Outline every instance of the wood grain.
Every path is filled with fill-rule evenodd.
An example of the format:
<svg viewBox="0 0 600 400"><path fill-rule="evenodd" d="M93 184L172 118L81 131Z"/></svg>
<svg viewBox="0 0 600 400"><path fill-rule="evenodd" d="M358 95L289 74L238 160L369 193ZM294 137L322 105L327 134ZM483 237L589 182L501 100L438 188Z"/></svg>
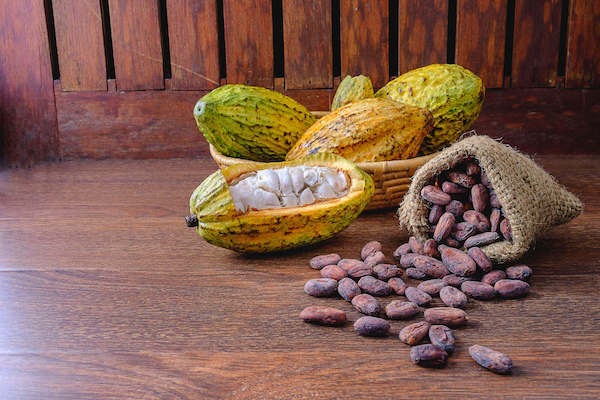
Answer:
<svg viewBox="0 0 600 400"><path fill-rule="evenodd" d="M163 73L163 65L157 1L137 0L109 0L110 17L117 88L121 90L131 90L160 89L164 88Z"/></svg>
<svg viewBox="0 0 600 400"><path fill-rule="evenodd" d="M515 4L515 16L511 83L511 87L556 87L560 35L561 1L557 0L546 0L534 2L523 0L518 0Z"/></svg>
<svg viewBox="0 0 600 400"><path fill-rule="evenodd" d="M283 18L285 78L286 89L331 88L333 83L332 27L331 6L331 0L319 0L307 2L302 0L282 0Z"/></svg>
<svg viewBox="0 0 600 400"><path fill-rule="evenodd" d="M38 161L56 159L58 155L58 142L52 77L49 53L48 35L46 25L43 0L2 1L0 16L0 155L2 163L11 166L29 167Z"/></svg>
<svg viewBox="0 0 600 400"><path fill-rule="evenodd" d="M577 87L596 88L600 87L600 28L600 2L592 0L570 0L570 6L566 68L566 86L572 88Z"/></svg>
<svg viewBox="0 0 600 400"><path fill-rule="evenodd" d="M340 2L340 38L341 60L341 76L350 75L354 76L361 74L370 77L375 88L379 88L387 83L389 76L389 5L387 0L372 0L367 2L358 0L345 0Z"/></svg>
<svg viewBox="0 0 600 400"><path fill-rule="evenodd" d="M219 51L217 21L217 4L215 0L210 1L202 0L169 0L166 4L167 8L169 43L171 66L171 90L202 90L213 89L219 86Z"/></svg>
<svg viewBox="0 0 600 400"><path fill-rule="evenodd" d="M62 89L67 91L78 90L107 90L107 80L101 11L99 1L94 2L78 0L52 0L60 74Z"/></svg>
<svg viewBox="0 0 600 400"><path fill-rule="evenodd" d="M398 75L419 67L435 63L447 63L448 0L429 0L424 2L416 0L400 0L398 15Z"/></svg>
<svg viewBox="0 0 600 400"><path fill-rule="evenodd" d="M460 0L457 4L456 55L455 59L457 63L472 71L481 77L486 88L498 88L503 86L504 53L506 22L507 0Z"/></svg>
<svg viewBox="0 0 600 400"><path fill-rule="evenodd" d="M273 88L273 35L272 6L270 0L223 0L227 78L227 83L238 83Z"/></svg>

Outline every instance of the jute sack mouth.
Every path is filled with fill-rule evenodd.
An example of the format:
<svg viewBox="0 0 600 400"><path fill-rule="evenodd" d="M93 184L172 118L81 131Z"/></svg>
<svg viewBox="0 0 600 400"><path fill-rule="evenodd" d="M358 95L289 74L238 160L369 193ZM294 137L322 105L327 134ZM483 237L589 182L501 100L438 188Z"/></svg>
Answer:
<svg viewBox="0 0 600 400"><path fill-rule="evenodd" d="M514 149L487 136L471 136L456 143L441 152L418 169L413 176L410 187L401 204L398 213L400 224L420 240L429 239L429 229L428 216L430 205L422 199L420 194L423 187L434 183L438 174L451 168L468 157L475 158L485 173L499 200L506 218L511 222L513 242L502 240L481 248L493 262L502 263L514 261L521 257L532 245L539 234L554 226L566 223L580 214L583 208L581 201L574 195L568 191L531 159Z"/></svg>

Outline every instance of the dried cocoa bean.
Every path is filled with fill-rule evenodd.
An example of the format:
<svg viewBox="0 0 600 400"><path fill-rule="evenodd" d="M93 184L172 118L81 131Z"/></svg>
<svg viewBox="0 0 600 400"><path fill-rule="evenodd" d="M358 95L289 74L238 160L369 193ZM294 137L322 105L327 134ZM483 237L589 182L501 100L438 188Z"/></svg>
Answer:
<svg viewBox="0 0 600 400"><path fill-rule="evenodd" d="M480 178L481 183L485 186L489 188L491 188L491 185L487 176L487 174L483 171L481 171Z"/></svg>
<svg viewBox="0 0 600 400"><path fill-rule="evenodd" d="M376 241L371 241L364 245L364 246L361 251L361 259L364 260L368 257L377 252L382 250L382 246L380 242Z"/></svg>
<svg viewBox="0 0 600 400"><path fill-rule="evenodd" d="M464 325L467 321L467 314L462 310L458 308L448 307L436 307L425 310L424 314L425 320L431 324L441 325L445 325L450 327L454 327Z"/></svg>
<svg viewBox="0 0 600 400"><path fill-rule="evenodd" d="M489 198L489 202L491 207L500 209L501 207L501 205L497 197L496 193L492 190L490 190Z"/></svg>
<svg viewBox="0 0 600 400"><path fill-rule="evenodd" d="M453 332L451 329L444 325L432 325L429 329L429 338L432 344L439 347L448 353L452 353L454 351L455 339Z"/></svg>
<svg viewBox="0 0 600 400"><path fill-rule="evenodd" d="M409 243L412 253L421 254L423 254L423 245L416 237L412 236L409 239Z"/></svg>
<svg viewBox="0 0 600 400"><path fill-rule="evenodd" d="M359 266L363 266L364 264L362 261L354 259L342 259L336 264L340 267L347 273L353 268Z"/></svg>
<svg viewBox="0 0 600 400"><path fill-rule="evenodd" d="M492 270L492 262L484 252L478 247L472 247L468 249L468 254L475 262L482 272L486 273Z"/></svg>
<svg viewBox="0 0 600 400"><path fill-rule="evenodd" d="M405 283L401 278L395 277L389 279L388 284L397 295L404 295L407 286Z"/></svg>
<svg viewBox="0 0 600 400"><path fill-rule="evenodd" d="M378 301L372 296L368 294L360 294L353 297L351 301L352 305L360 312L367 315L374 316L379 315L381 311L381 307Z"/></svg>
<svg viewBox="0 0 600 400"><path fill-rule="evenodd" d="M385 282L375 278L371 276L364 276L358 281L358 285L362 291L375 296L387 296L391 294L392 290L390 286Z"/></svg>
<svg viewBox="0 0 600 400"><path fill-rule="evenodd" d="M471 281L476 279L473 277L468 277L458 276L454 274L448 274L450 275L446 275L443 279L449 285L455 287L460 287L461 284L466 281Z"/></svg>
<svg viewBox="0 0 600 400"><path fill-rule="evenodd" d="M428 219L429 223L433 225L436 224L439 220L444 211L444 207L439 205L433 205L429 212Z"/></svg>
<svg viewBox="0 0 600 400"><path fill-rule="evenodd" d="M503 279L496 282L494 286L494 290L502 297L511 299L525 296L529 292L530 286L527 282L520 280L507 279Z"/></svg>
<svg viewBox="0 0 600 400"><path fill-rule="evenodd" d="M363 263L359 264L361 265L356 265L352 267L348 270L346 271L349 277L356 279L371 275L372 273L372 267Z"/></svg>
<svg viewBox="0 0 600 400"><path fill-rule="evenodd" d="M453 238L450 238L450 237L446 239L444 243L446 245L454 248L458 248L462 247L462 246L461 242ZM438 245L438 249L439 251L439 247Z"/></svg>
<svg viewBox="0 0 600 400"><path fill-rule="evenodd" d="M332 253L333 254L322 255L314 257L310 260L309 264L311 268L319 270L328 265L336 264L342 259L338 254Z"/></svg>
<svg viewBox="0 0 600 400"><path fill-rule="evenodd" d="M478 246L482 246L490 244L496 241L500 238L499 234L496 232L485 232L470 237L464 242L464 246L467 248Z"/></svg>
<svg viewBox="0 0 600 400"><path fill-rule="evenodd" d="M481 282L475 281L466 281L461 286L461 291L467 295L476 299L481 300L489 300L495 297L495 292L494 288L490 285Z"/></svg>
<svg viewBox="0 0 600 400"><path fill-rule="evenodd" d="M440 218L440 219L433 234L433 239L440 243L447 239L451 232L453 226L455 222L455 218L454 215L446 211Z"/></svg>
<svg viewBox="0 0 600 400"><path fill-rule="evenodd" d="M346 314L344 311L330 307L320 306L308 306L300 313L300 317L306 322L330 326L343 325L346 321Z"/></svg>
<svg viewBox="0 0 600 400"><path fill-rule="evenodd" d="M409 244L408 243L404 243L395 250L393 254L394 259L398 261L400 261L401 256L402 256L411 252L411 249Z"/></svg>
<svg viewBox="0 0 600 400"><path fill-rule="evenodd" d="M423 199L431 203L439 205L444 205L448 204L451 200L451 196L433 185L429 185L424 187L421 191L421 195Z"/></svg>
<svg viewBox="0 0 600 400"><path fill-rule="evenodd" d="M443 264L447 267L448 270L456 275L463 276L469 276L474 274L477 270L477 266L474 260L461 250L442 245L438 247L441 254Z"/></svg>
<svg viewBox="0 0 600 400"><path fill-rule="evenodd" d="M420 306L427 306L432 302L432 297L428 294L421 290L414 287L407 287L405 291L405 295L408 300Z"/></svg>
<svg viewBox="0 0 600 400"><path fill-rule="evenodd" d="M445 207L445 211L450 213L454 215L455 219L455 220L461 218L463 213L464 213L464 207L463 203L457 200L453 200Z"/></svg>
<svg viewBox="0 0 600 400"><path fill-rule="evenodd" d="M471 176L475 175L479 175L481 173L481 169L477 163L473 162L468 162L465 169L467 174L467 175Z"/></svg>
<svg viewBox="0 0 600 400"><path fill-rule="evenodd" d="M448 307L461 308L467 304L468 300L465 294L456 288L452 286L446 286L440 290L439 294L441 299Z"/></svg>
<svg viewBox="0 0 600 400"><path fill-rule="evenodd" d="M504 271L500 270L493 270L489 272L482 276L481 281L483 283L485 283L492 286L498 281L506 278L506 274Z"/></svg>
<svg viewBox="0 0 600 400"><path fill-rule="evenodd" d="M437 224L433 224L435 225L431 225L429 229L429 234L432 235L433 235L433 232L434 234L436 227L437 229Z"/></svg>
<svg viewBox="0 0 600 400"><path fill-rule="evenodd" d="M335 294L337 290L337 281L333 279L327 278L320 278L316 279L312 279L307 282L304 287L304 291L308 294L315 297L326 297L331 296Z"/></svg>
<svg viewBox="0 0 600 400"><path fill-rule="evenodd" d="M385 258L384 254L380 251L378 251L373 254L367 257L364 261L364 263L372 267L373 266L377 264L380 264L385 262Z"/></svg>
<svg viewBox="0 0 600 400"><path fill-rule="evenodd" d="M506 269L506 277L509 279L513 279L525 281L529 280L532 274L532 270L528 265L520 264L522 265L511 266Z"/></svg>
<svg viewBox="0 0 600 400"><path fill-rule="evenodd" d="M385 308L386 314L388 318L393 319L406 319L410 318L419 313L419 307L415 304L411 302L395 300L388 304Z"/></svg>
<svg viewBox="0 0 600 400"><path fill-rule="evenodd" d="M470 223L474 225L479 232L485 232L490 230L490 221L485 215L478 211L474 210L468 210L463 213L463 220Z"/></svg>
<svg viewBox="0 0 600 400"><path fill-rule="evenodd" d="M475 184L471 189L471 200L473 205L473 209L477 211L482 212L487 208L489 196L488 192L485 186L481 184Z"/></svg>
<svg viewBox="0 0 600 400"><path fill-rule="evenodd" d="M444 264L438 260L434 258L426 256L419 256L414 258L413 263L414 267L429 276L435 278L442 278L449 273L448 270Z"/></svg>
<svg viewBox="0 0 600 400"><path fill-rule="evenodd" d="M357 295L361 294L361 291L357 283L353 280L349 278L342 278L338 283L338 290L337 288L339 294L343 299L347 301L351 301Z"/></svg>
<svg viewBox="0 0 600 400"><path fill-rule="evenodd" d="M423 247L423 255L425 255L431 257L439 257L439 252L437 248L438 246L437 242L433 239L427 239L424 244Z"/></svg>
<svg viewBox="0 0 600 400"><path fill-rule="evenodd" d="M345 271L340 267L336 265L329 265L322 268L320 272L322 277L326 278L330 278L335 280L338 281L347 276Z"/></svg>
<svg viewBox="0 0 600 400"><path fill-rule="evenodd" d="M417 344L423 340L428 333L430 326L428 322L422 321L408 325L401 330L399 334L399 339L404 343L411 346Z"/></svg>
<svg viewBox="0 0 600 400"><path fill-rule="evenodd" d="M354 324L354 328L357 333L363 336L371 336L380 337L387 336L390 329L390 323L384 319L376 317L369 316L365 316L358 319Z"/></svg>
<svg viewBox="0 0 600 400"><path fill-rule="evenodd" d="M415 258L419 257L421 255L413 253L407 253L409 254L402 255L400 259L400 266L405 269L408 268L413 267Z"/></svg>
<svg viewBox="0 0 600 400"><path fill-rule="evenodd" d="M509 220L506 218L501 221L500 226L500 231L505 240L512 242L512 231L511 226Z"/></svg>
<svg viewBox="0 0 600 400"><path fill-rule="evenodd" d="M476 226L468 222L462 222L454 225L451 233L452 237L458 241L462 242L471 236L477 233Z"/></svg>
<svg viewBox="0 0 600 400"><path fill-rule="evenodd" d="M475 180L474 177L466 175L466 174L460 172L454 171L452 171L447 174L450 180L450 181L464 187L469 189L475 184Z"/></svg>
<svg viewBox="0 0 600 400"><path fill-rule="evenodd" d="M455 183L447 181L446 181L442 183L441 187L443 192L450 194L463 194L467 192L466 188Z"/></svg>
<svg viewBox="0 0 600 400"><path fill-rule="evenodd" d="M386 264L378 264L373 267L373 274L379 279L385 281L389 280L390 278L398 276L400 273L400 269L396 265Z"/></svg>
<svg viewBox="0 0 600 400"><path fill-rule="evenodd" d="M432 280L427 280L420 283L417 287L417 289L421 290L431 296L435 296L439 294L441 289L449 285L441 279L430 279Z"/></svg>
<svg viewBox="0 0 600 400"><path fill-rule="evenodd" d="M427 278L427 274L426 274L422 271L416 268L412 267L405 269L405 273L407 277L418 280L422 280Z"/></svg>
<svg viewBox="0 0 600 400"><path fill-rule="evenodd" d="M497 208L493 208L490 214L490 225L491 223L490 230L492 232L497 232L499 226L501 215L501 211Z"/></svg>
<svg viewBox="0 0 600 400"><path fill-rule="evenodd" d="M415 346L411 348L410 353L410 357L412 362L423 367L432 368L440 368L446 365L448 356L447 352L441 348L435 345L431 344L422 344L424 345Z"/></svg>
<svg viewBox="0 0 600 400"><path fill-rule="evenodd" d="M509 374L513 366L513 363L510 357L502 353L480 345L474 345L469 348L469 355L481 366L493 372L500 374Z"/></svg>

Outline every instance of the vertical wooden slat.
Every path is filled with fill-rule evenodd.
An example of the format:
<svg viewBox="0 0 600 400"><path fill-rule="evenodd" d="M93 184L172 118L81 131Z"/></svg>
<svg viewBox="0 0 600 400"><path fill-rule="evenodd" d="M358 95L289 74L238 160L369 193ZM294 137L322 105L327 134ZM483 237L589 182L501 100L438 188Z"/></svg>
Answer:
<svg viewBox="0 0 600 400"><path fill-rule="evenodd" d="M223 0L223 7L225 36L227 79L227 83L240 83L273 88L273 32L272 9L271 0Z"/></svg>
<svg viewBox="0 0 600 400"><path fill-rule="evenodd" d="M331 88L333 83L331 13L331 0L316 0L312 1L296 0L283 0L284 59L285 65L285 84L287 89L318 88Z"/></svg>
<svg viewBox="0 0 600 400"><path fill-rule="evenodd" d="M67 91L90 90L107 90L106 73L106 66L100 5L99 1L92 2L77 0L52 0L53 7L60 74L62 89Z"/></svg>
<svg viewBox="0 0 600 400"><path fill-rule="evenodd" d="M39 160L54 159L58 157L58 138L48 38L43 0L1 1L0 14L0 129L1 151L4 163L13 166L30 166Z"/></svg>
<svg viewBox="0 0 600 400"><path fill-rule="evenodd" d="M513 45L512 76L511 83L512 87L552 87L556 85L560 34L561 0L541 0L537 1L523 0L517 0L515 4L515 25Z"/></svg>
<svg viewBox="0 0 600 400"><path fill-rule="evenodd" d="M503 86L503 75L506 22L507 0L459 0L457 6L456 63L468 68L481 77L486 88L497 88Z"/></svg>
<svg viewBox="0 0 600 400"><path fill-rule="evenodd" d="M568 33L568 41L566 65L566 86L571 88L576 87L595 88L600 87L600 1L596 0L570 0L570 9Z"/></svg>
<svg viewBox="0 0 600 400"><path fill-rule="evenodd" d="M398 15L398 70L399 75L412 69L434 63L445 63L447 59L448 0L400 0Z"/></svg>
<svg viewBox="0 0 600 400"><path fill-rule="evenodd" d="M389 7L388 0L371 0L367 1L355 0L341 0L340 5L340 28L341 70L342 76L363 74L370 77L374 86L378 88L382 86L388 81L389 73Z"/></svg>
<svg viewBox="0 0 600 400"><path fill-rule="evenodd" d="M219 58L217 16L217 0L168 0L166 4L167 8L169 42L171 66L171 89L198 90L213 89L219 85Z"/></svg>
<svg viewBox="0 0 600 400"><path fill-rule="evenodd" d="M109 0L110 15L114 57L116 81L118 90L129 90L160 89L164 88L162 52L158 12L158 4L156 0Z"/></svg>

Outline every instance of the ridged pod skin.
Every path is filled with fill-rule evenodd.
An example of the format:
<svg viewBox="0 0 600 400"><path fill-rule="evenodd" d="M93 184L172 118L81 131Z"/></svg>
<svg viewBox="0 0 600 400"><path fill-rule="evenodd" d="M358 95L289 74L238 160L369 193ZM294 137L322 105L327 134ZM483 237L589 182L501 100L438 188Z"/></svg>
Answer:
<svg viewBox="0 0 600 400"><path fill-rule="evenodd" d="M286 159L291 160L320 152L326 152L338 154L347 159L354 162L367 162L406 159L414 157L417 153L424 137L431 131L433 122L432 114L426 109L400 103L386 99L374 99L361 100L342 107L321 118L307 130L287 154Z"/></svg>
<svg viewBox="0 0 600 400"><path fill-rule="evenodd" d="M374 97L374 90L370 78L362 75L352 77L347 75L341 82L337 89L332 102L331 109L333 111L347 104L360 100Z"/></svg>
<svg viewBox="0 0 600 400"><path fill-rule="evenodd" d="M352 163L336 155L321 153L300 160L257 165L249 163L237 164L212 174L197 187L190 199L190 212L198 218L198 232L208 243L243 253L262 253L288 249L312 244L329 238L346 228L360 213L372 198L374 191L372 178ZM301 166L324 166L344 171L350 179L350 185L347 193L344 197L319 202L304 206L249 211L243 214L236 212L227 184L244 174L261 169Z"/></svg>
<svg viewBox="0 0 600 400"><path fill-rule="evenodd" d="M283 161L288 150L315 120L314 116L301 104L283 94L263 88L236 84L220 86L201 98L194 107L194 117L200 131L205 137L218 151L227 156L257 161Z"/></svg>
<svg viewBox="0 0 600 400"><path fill-rule="evenodd" d="M379 98L387 98L404 103L426 108L434 115L434 129L424 140L419 152L420 156L438 151L457 140L462 133L469 129L472 124L479 116L485 95L485 89L481 79L475 74L459 65L453 64L434 64L410 71L389 82L374 95Z"/></svg>

